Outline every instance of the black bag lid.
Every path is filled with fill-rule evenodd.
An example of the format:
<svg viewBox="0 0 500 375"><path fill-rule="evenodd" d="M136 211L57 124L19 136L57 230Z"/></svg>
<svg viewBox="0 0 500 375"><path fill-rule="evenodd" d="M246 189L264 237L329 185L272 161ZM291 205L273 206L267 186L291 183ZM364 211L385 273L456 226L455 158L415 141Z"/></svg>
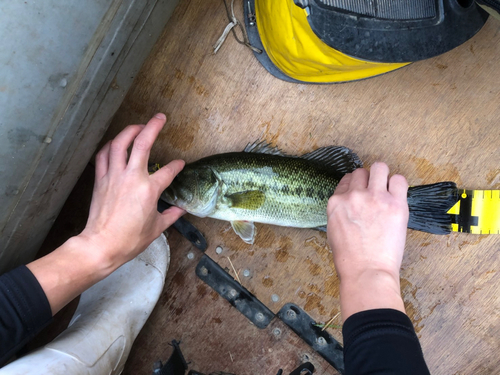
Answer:
<svg viewBox="0 0 500 375"><path fill-rule="evenodd" d="M475 0L294 0L295 4L308 10L309 24L318 37L331 47L353 57L378 62L412 62L432 57L448 51L462 44L478 32L487 20L488 13L475 4Z"/></svg>

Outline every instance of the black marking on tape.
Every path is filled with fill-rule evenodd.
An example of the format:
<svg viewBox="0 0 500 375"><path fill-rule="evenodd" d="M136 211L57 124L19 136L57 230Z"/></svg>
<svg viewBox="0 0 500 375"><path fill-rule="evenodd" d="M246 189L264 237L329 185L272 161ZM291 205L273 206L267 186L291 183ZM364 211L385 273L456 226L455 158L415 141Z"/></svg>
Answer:
<svg viewBox="0 0 500 375"><path fill-rule="evenodd" d="M472 204L474 197L474 190L462 190L459 201L460 201L460 210L458 215L452 215L452 221L454 224L458 224L458 232L471 233L471 226L478 226L479 222L479 216L472 216ZM484 191L483 194L484 197Z"/></svg>

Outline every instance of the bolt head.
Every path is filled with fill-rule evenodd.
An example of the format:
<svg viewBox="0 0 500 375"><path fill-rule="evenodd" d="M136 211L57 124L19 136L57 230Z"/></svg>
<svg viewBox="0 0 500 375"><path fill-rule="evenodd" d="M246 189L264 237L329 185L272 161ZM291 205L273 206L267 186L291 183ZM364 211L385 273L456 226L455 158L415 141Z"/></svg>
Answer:
<svg viewBox="0 0 500 375"><path fill-rule="evenodd" d="M326 345L327 343L324 337L318 337L317 339L317 343L322 346Z"/></svg>

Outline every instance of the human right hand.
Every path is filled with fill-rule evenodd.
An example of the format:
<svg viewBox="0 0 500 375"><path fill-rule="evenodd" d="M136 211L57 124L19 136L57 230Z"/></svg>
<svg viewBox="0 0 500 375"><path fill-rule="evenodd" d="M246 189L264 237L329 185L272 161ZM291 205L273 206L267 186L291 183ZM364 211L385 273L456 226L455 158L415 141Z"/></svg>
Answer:
<svg viewBox="0 0 500 375"><path fill-rule="evenodd" d="M148 172L148 161L151 148L155 140L165 123L165 115L160 113L155 116L145 125L129 125L114 139L106 144L96 157L96 177L88 221L85 230L78 236L91 242L113 267L118 266L132 259L141 252L156 238L182 215L186 212L176 207L171 207L162 213L157 212L157 203L160 195L170 184L175 177L184 167L184 161L174 160L151 175ZM133 143L132 149L129 159L127 149Z"/></svg>
<svg viewBox="0 0 500 375"><path fill-rule="evenodd" d="M40 284L45 293L54 314L70 301L88 288L104 278L124 263L132 259L142 251L169 226L185 213L181 208L171 207L162 213L157 212L157 203L160 195L184 166L184 162L180 160L173 161L151 175L148 172L148 159L152 145L165 123L165 115L159 113L145 125L132 125L127 127L114 139L106 144L96 157L96 177L89 217L85 228L82 233L69 239L57 249L45 256L34 261L27 265ZM127 150L133 142L133 147L129 158Z"/></svg>
<svg viewBox="0 0 500 375"><path fill-rule="evenodd" d="M334 194L329 200L327 210L328 220L327 229L328 241L332 249L335 266L340 279L342 316L344 320L355 312L375 308L394 308L404 312L404 306L400 295L399 272L403 256L406 237L406 231L409 215L407 200L408 185L404 176L394 175L389 180L389 167L383 163L374 163L369 172L365 169L357 169L353 173L345 175L337 187Z"/></svg>

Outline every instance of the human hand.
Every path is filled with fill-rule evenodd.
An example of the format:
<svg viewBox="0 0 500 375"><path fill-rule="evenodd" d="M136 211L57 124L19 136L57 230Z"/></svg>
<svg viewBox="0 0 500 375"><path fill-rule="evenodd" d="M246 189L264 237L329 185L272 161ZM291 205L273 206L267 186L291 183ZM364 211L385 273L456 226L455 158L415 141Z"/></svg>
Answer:
<svg viewBox="0 0 500 375"><path fill-rule="evenodd" d="M45 293L54 314L74 298L91 286L106 277L118 267L132 259L142 251L169 226L184 214L183 210L174 206L160 214L157 210L157 203L160 195L184 166L184 162L180 160L173 161L151 175L148 172L148 159L153 143L166 122L165 114L158 114L145 125L132 125L127 127L113 140L107 143L96 157L96 176L89 217L85 228L82 233L69 239L62 245L47 255L32 262L27 265L40 284ZM127 162L127 150L133 141L133 145L130 157Z"/></svg>
<svg viewBox="0 0 500 375"><path fill-rule="evenodd" d="M148 160L153 143L166 122L166 116L160 113L150 120L147 125L129 125L114 139L106 144L96 156L96 170L94 190L87 224L84 230L79 236L91 244L89 248L98 250L112 269L132 259L141 252L166 229L186 212L176 207L171 207L162 213L157 212L157 203L160 195L184 166L184 160L174 160L151 175L148 172ZM130 157L127 162L127 150L133 141Z"/></svg>
<svg viewBox="0 0 500 375"><path fill-rule="evenodd" d="M341 296L342 314L344 319L356 312L372 308L395 308L405 312L400 295L399 272L403 256L406 237L406 231L409 215L407 200L408 185L404 176L394 175L389 180L389 167L383 163L374 163L369 172L364 169L357 169L353 173L345 175L337 187L334 194L329 200L327 210L328 220L327 229L328 241L332 249L335 266L341 283Z"/></svg>

